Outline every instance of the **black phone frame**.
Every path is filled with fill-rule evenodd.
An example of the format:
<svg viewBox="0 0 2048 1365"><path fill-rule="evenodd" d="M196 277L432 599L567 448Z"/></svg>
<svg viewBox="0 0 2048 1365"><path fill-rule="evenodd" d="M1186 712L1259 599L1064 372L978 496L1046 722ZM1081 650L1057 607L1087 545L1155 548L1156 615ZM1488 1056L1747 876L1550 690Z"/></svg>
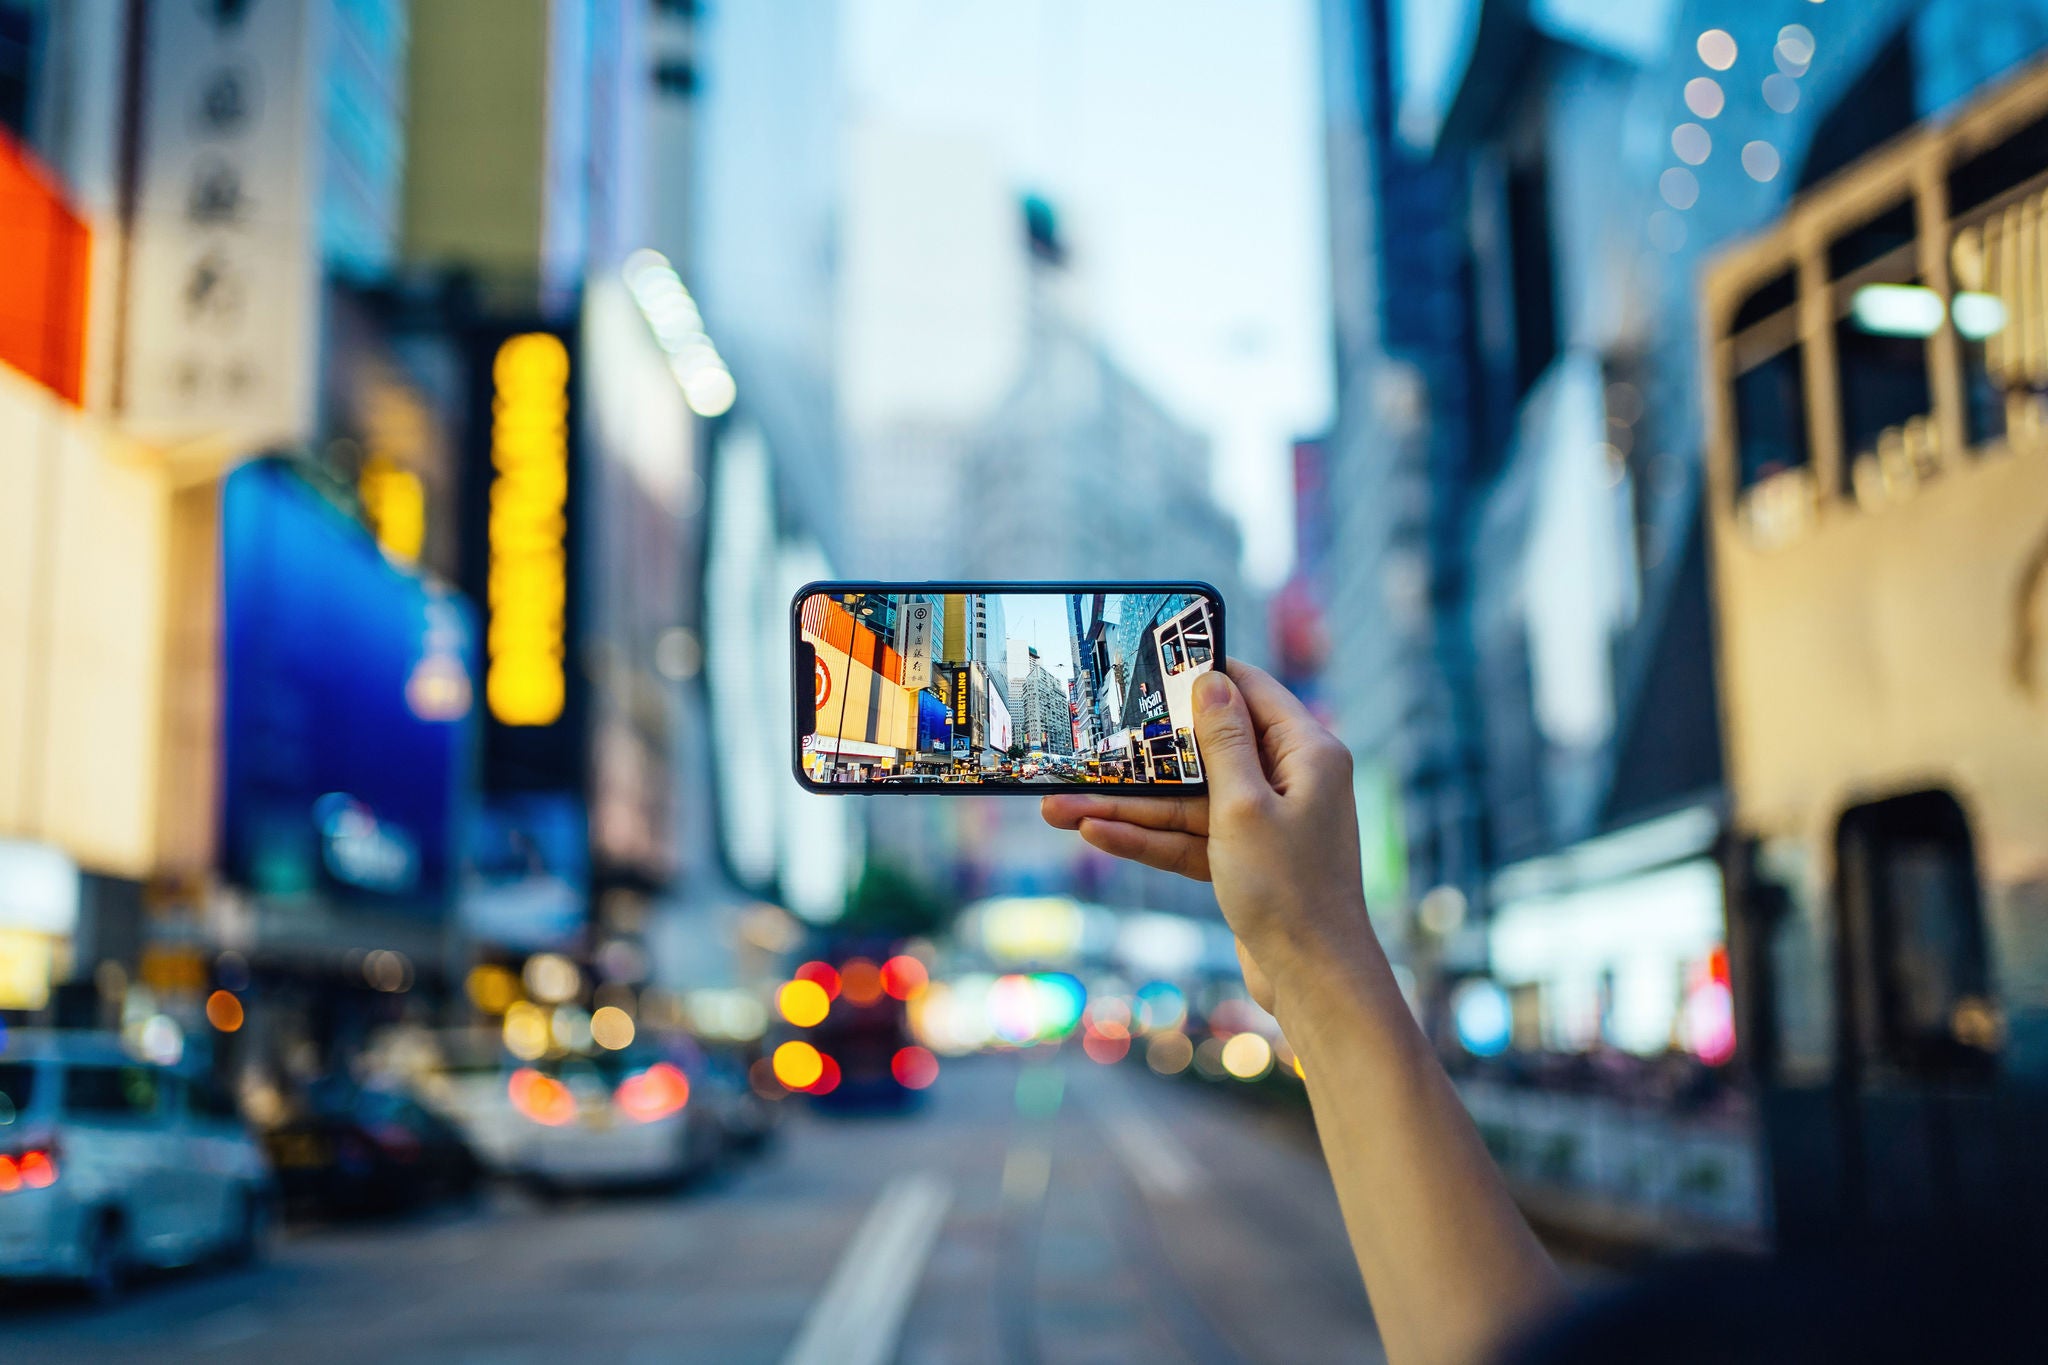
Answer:
<svg viewBox="0 0 2048 1365"><path fill-rule="evenodd" d="M1207 581L1191 580L1109 582L1105 581L822 580L806 583L791 597L790 609L792 703L791 720L791 770L800 787L814 793L907 796L1037 796L1074 792L1132 796L1206 796L1210 787L1206 776L1197 783L1136 782L1111 784L1076 782L1030 783L1011 786L971 783L909 784L887 783L818 783L803 771L804 712L814 694L815 658L805 659L810 647L802 640L801 615L803 601L813 594L888 593L994 594L999 595L1181 592L1204 595L1213 605L1216 667L1227 663L1226 606L1222 593Z"/></svg>

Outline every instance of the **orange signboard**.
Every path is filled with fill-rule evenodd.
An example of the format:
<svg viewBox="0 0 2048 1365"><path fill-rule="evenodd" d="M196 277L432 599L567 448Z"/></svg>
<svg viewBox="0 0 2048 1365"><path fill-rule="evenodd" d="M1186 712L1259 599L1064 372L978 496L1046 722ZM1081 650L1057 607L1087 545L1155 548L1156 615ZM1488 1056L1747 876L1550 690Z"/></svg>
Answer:
<svg viewBox="0 0 2048 1365"><path fill-rule="evenodd" d="M11 137L0 130L0 263L0 358L75 405L82 403L90 232L84 221L66 204L51 175Z"/></svg>

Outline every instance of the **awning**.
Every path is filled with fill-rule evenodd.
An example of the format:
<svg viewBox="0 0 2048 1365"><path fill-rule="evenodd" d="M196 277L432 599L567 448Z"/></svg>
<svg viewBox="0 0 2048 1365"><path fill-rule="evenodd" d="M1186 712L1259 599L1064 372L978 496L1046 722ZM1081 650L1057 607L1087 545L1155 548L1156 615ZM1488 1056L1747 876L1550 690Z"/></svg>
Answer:
<svg viewBox="0 0 2048 1365"><path fill-rule="evenodd" d="M804 737L804 748L810 752L836 754L845 757L892 761L902 757L903 751L893 747L852 740L843 740L829 736L816 734Z"/></svg>

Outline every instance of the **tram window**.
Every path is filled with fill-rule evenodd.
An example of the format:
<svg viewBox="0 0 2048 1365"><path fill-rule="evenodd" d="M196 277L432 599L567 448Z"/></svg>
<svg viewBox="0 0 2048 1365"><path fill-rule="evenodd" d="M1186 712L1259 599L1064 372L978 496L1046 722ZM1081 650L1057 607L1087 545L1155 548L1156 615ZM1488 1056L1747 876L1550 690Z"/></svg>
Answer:
<svg viewBox="0 0 2048 1365"><path fill-rule="evenodd" d="M1731 332L1740 332L1794 306L1796 299L1796 280L1794 271L1789 268L1780 274L1768 280L1751 293L1738 308L1730 326Z"/></svg>
<svg viewBox="0 0 2048 1365"><path fill-rule="evenodd" d="M1733 388L1740 488L1747 489L1779 473L1809 465L1803 366L1803 347L1795 344L1761 361L1736 377Z"/></svg>
<svg viewBox="0 0 2048 1365"><path fill-rule="evenodd" d="M1913 203L1908 200L1838 236L1828 247L1828 277L1836 281L1894 252L1911 248L1917 239L1917 225Z"/></svg>
<svg viewBox="0 0 2048 1365"><path fill-rule="evenodd" d="M1836 323L1838 385L1843 434L1843 492L1852 491L1853 468L1858 458L1877 452L1888 434L1902 429L1911 419L1925 417L1931 410L1932 401L1927 366L1926 336L1876 330L1859 314L1853 313ZM1939 318L1939 299L1923 291L1923 296L1932 299L1937 323Z"/></svg>
<svg viewBox="0 0 2048 1365"><path fill-rule="evenodd" d="M1948 176L1949 214L1962 215L2048 172L2048 115L1958 165Z"/></svg>

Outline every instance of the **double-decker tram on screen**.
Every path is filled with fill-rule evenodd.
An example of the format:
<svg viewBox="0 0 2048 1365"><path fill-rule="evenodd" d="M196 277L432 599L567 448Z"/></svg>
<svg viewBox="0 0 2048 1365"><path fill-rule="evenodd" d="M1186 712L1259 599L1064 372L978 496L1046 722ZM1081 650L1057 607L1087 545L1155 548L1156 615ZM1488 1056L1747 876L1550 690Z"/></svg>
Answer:
<svg viewBox="0 0 2048 1365"><path fill-rule="evenodd" d="M2038 66L1953 115L1918 128L1800 198L1771 231L1719 259L1705 280L1708 481L1731 817L1729 925L1742 1043L1759 1088L1777 1237L1784 1244L1989 1218L2039 1218L2048 1197L2048 66Z"/></svg>

